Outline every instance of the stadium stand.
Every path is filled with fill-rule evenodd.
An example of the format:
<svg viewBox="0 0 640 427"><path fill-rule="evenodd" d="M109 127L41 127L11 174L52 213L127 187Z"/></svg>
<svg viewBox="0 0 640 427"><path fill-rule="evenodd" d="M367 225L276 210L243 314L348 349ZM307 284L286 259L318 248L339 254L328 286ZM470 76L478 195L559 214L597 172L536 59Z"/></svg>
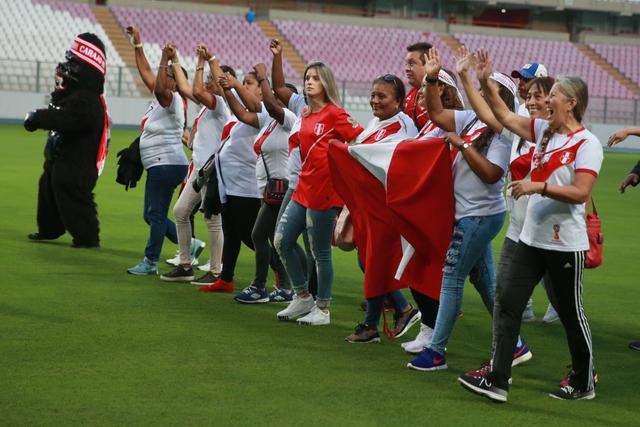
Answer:
<svg viewBox="0 0 640 427"><path fill-rule="evenodd" d="M108 95L116 95L119 85L130 91L135 91L135 84L131 73L125 68L118 68L125 65L91 11L87 4L66 2L55 0L1 0L0 5L0 14L3 18L0 27L0 89L21 91L37 89L48 92L53 83L52 75L56 64L62 60L64 52L68 49L74 36L82 32L92 32L98 35L105 44L108 61L106 90Z"/></svg>
<svg viewBox="0 0 640 427"><path fill-rule="evenodd" d="M623 74L635 83L640 85L640 46L627 46L619 45L597 44L591 44L588 46L592 49L608 62L614 66Z"/></svg>
<svg viewBox="0 0 640 427"><path fill-rule="evenodd" d="M114 6L111 10L122 27L134 24L139 28L150 64L154 67L159 63L162 46L169 41L174 42L179 49L181 60L187 70L192 72L196 65L195 47L199 42L208 45L219 58L221 62L239 70L250 71L255 63L265 61L269 66L271 62L271 54L268 49L268 40L257 25L249 25L242 16L218 15L207 13L196 13ZM300 79L298 74L285 59L283 64L286 77Z"/></svg>

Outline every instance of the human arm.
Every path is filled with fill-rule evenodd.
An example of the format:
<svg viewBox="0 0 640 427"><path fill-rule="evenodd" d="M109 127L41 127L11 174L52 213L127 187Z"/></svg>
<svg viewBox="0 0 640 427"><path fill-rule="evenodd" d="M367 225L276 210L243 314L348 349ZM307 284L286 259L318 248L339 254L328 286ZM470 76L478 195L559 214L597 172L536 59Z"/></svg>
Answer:
<svg viewBox="0 0 640 427"><path fill-rule="evenodd" d="M210 83L214 85L214 91L217 95L224 96L223 92L218 83L218 79L222 75L222 71L219 66L216 58L211 55L207 47L203 45L198 45L197 47L198 59L192 87L192 92L194 96L198 101L209 109L215 109L216 105L215 95L211 94L206 88L204 80L204 72L205 62L208 62L211 71L212 79Z"/></svg>
<svg viewBox="0 0 640 427"><path fill-rule="evenodd" d="M590 197L596 178L593 174L586 172L576 172L574 182L572 185L563 186L551 184L544 182L535 182L524 180L515 181L510 184L511 194L516 200L525 195L538 194L563 202L573 204L581 204L586 202Z"/></svg>
<svg viewBox="0 0 640 427"><path fill-rule="evenodd" d="M133 26L128 26L126 29L126 33L131 37L133 44L136 63L139 73L143 82L149 91L153 91L155 81L155 77L152 71L145 54L138 29Z"/></svg>
<svg viewBox="0 0 640 427"><path fill-rule="evenodd" d="M166 108L170 106L173 100L173 94L169 85L168 78L168 73L169 45L166 45L163 49L155 84L154 93L155 97L163 108Z"/></svg>
<svg viewBox="0 0 640 427"><path fill-rule="evenodd" d="M184 97L191 99L194 103L199 103L198 99L193 95L192 89L187 80L183 72L181 65L179 61L177 49L174 44L168 44L168 53L171 64L173 68L173 73L176 81L177 87L178 92Z"/></svg>
<svg viewBox="0 0 640 427"><path fill-rule="evenodd" d="M480 93L473 84L473 82L469 73L469 69L475 62L473 55L468 47L462 46L458 50L458 58L456 64L456 70L459 76L468 100L472 108L480 121L484 123L495 132L499 134L503 132L503 126L496 118L491 109Z"/></svg>
<svg viewBox="0 0 640 427"><path fill-rule="evenodd" d="M231 76L226 74L220 77L219 83L225 93L225 97L232 112L236 117L240 121L255 128L259 128L259 121L257 113L246 110L235 97L232 93L231 90L236 86L233 80L238 81Z"/></svg>
<svg viewBox="0 0 640 427"><path fill-rule="evenodd" d="M499 95L497 84L489 78L492 72L492 66L489 53L484 49L479 49L477 53L477 58L476 73L479 80L486 101L497 121L509 130L528 141L533 141L534 137L531 128L531 119L519 115L513 112L504 102Z"/></svg>
<svg viewBox="0 0 640 427"><path fill-rule="evenodd" d="M499 166L493 163L477 151L473 145L469 145L467 149L463 149L464 140L458 135L456 133L450 132L445 136L445 142L459 149L461 154L464 158L473 172L484 182L488 184L493 184L499 181L504 174L504 170Z"/></svg>
<svg viewBox="0 0 640 427"><path fill-rule="evenodd" d="M623 180L619 187L619 192L624 193L626 188L630 185L637 186L640 181L640 160L636 165L630 172L627 177Z"/></svg>
<svg viewBox="0 0 640 427"><path fill-rule="evenodd" d="M266 77L266 65L262 63L254 65L254 68L262 94L263 102L269 115L280 124L283 124L285 116L284 109L277 101Z"/></svg>
<svg viewBox="0 0 640 427"><path fill-rule="evenodd" d="M288 105L290 99L293 93L290 89L285 86L285 82L282 61L282 46L278 39L272 39L270 42L270 49L273 55L272 69L271 74L273 89L277 97L282 101L284 105Z"/></svg>
<svg viewBox="0 0 640 427"><path fill-rule="evenodd" d="M625 128L615 132L609 137L607 145L612 146L617 144L625 140L628 136L632 135L636 136L640 136L640 128L636 127L628 127L630 128Z"/></svg>
<svg viewBox="0 0 640 427"><path fill-rule="evenodd" d="M426 73L425 78L427 82L427 93L426 98L429 117L438 127L448 132L452 132L456 130L455 117L454 110L445 109L443 108L438 87L438 77L441 66L439 52L437 48L431 48L425 57L425 65Z"/></svg>

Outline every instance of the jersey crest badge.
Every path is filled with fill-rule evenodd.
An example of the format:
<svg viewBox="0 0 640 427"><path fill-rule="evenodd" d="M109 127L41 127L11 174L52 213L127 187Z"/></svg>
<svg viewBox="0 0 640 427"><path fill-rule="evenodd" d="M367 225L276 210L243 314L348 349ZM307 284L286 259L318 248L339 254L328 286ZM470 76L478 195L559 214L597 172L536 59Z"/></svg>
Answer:
<svg viewBox="0 0 640 427"><path fill-rule="evenodd" d="M322 135L324 131L324 127L325 127L323 123L317 123L314 128L314 134L318 136Z"/></svg>

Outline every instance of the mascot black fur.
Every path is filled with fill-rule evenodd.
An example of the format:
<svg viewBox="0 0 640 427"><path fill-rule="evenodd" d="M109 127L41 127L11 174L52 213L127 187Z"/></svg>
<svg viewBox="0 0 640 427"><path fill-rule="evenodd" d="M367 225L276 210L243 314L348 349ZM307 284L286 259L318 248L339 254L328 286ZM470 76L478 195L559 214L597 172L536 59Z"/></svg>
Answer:
<svg viewBox="0 0 640 427"><path fill-rule="evenodd" d="M29 112L23 126L29 131L44 129L49 131L45 149L44 170L39 182L38 206L37 215L38 232L29 235L30 240L47 240L56 239L68 231L73 238L73 247L99 247L99 225L93 191L106 157L108 128L107 111L103 96L106 61L104 45L96 35L84 32L76 37L70 50L65 53L66 62L58 64L56 71L56 86L51 95L51 102L48 108Z"/></svg>

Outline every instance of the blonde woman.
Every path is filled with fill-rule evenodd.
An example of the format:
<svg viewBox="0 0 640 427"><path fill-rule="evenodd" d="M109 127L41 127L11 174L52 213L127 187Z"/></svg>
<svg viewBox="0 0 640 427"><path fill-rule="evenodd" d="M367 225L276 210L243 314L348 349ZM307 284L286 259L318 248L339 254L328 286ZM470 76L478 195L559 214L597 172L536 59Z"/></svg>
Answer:
<svg viewBox="0 0 640 427"><path fill-rule="evenodd" d="M325 325L330 323L329 308L333 278L333 270L331 254L331 245L335 218L344 204L332 187L327 155L330 140L352 141L363 131L362 127L339 106L340 101L334 76L330 68L320 62L312 62L306 68L304 74L304 89L308 105L302 113L299 131L290 138L290 145L299 147L302 163L298 184L291 201L284 212L276 228L275 239L275 246L286 268L296 293L293 300L288 307L277 314L280 320L290 320L303 316L297 320L300 324ZM307 281L302 263L295 251L297 239L305 229L309 235L312 253L317 265L318 286L317 303L309 292Z"/></svg>

